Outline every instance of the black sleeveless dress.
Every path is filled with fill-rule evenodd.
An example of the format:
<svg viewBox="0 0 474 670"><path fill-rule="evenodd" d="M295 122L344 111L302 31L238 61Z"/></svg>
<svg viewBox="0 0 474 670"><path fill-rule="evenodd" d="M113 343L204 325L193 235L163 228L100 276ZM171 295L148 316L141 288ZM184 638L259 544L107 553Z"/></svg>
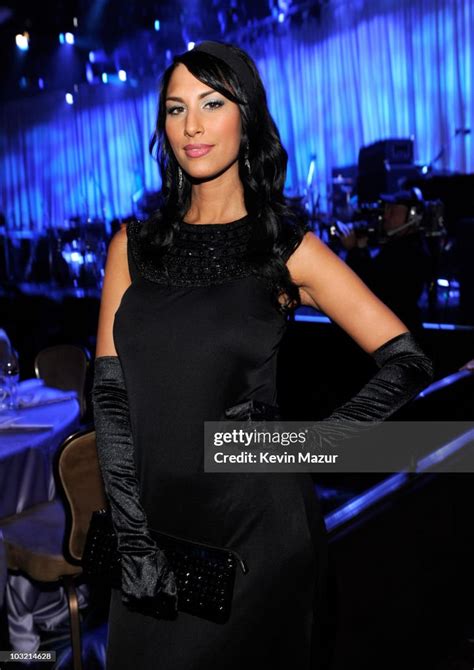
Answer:
<svg viewBox="0 0 474 670"><path fill-rule="evenodd" d="M268 287L252 273L244 258L252 223L249 216L227 224L181 224L166 259L167 276L141 252L137 222L128 226L128 255L132 282L123 297L115 317L114 338L126 381L142 502L151 527L175 535L233 549L244 557L250 570L245 576L237 569L231 618L223 625L180 612L174 621L158 619L127 609L116 589L112 592L107 650L107 670L241 670L284 667L299 670L318 668L315 640L318 626L318 601L326 550L324 523L310 474L205 473L203 467L203 421L223 419L225 408L253 399L276 405L276 365L278 352L287 319L273 305Z"/></svg>

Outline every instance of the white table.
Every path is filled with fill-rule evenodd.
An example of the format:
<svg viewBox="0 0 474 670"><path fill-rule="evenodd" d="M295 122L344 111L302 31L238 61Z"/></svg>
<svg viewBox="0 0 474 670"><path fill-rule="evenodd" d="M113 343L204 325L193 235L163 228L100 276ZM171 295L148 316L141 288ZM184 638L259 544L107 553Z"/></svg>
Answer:
<svg viewBox="0 0 474 670"><path fill-rule="evenodd" d="M79 403L73 391L62 391L44 386L40 380L28 380L19 384L19 399L25 402L38 402L35 406L9 411L0 411L0 527L2 519L19 513L39 503L52 500L55 494L53 468L54 458L59 447L67 436L76 431L79 426ZM36 424L52 427L38 430L21 430L24 424ZM14 419L12 429L4 430L7 421Z"/></svg>
<svg viewBox="0 0 474 670"><path fill-rule="evenodd" d="M53 500L55 496L54 461L59 448L65 439L79 428L80 412L79 402L74 391L62 391L45 386L41 380L27 380L19 385L19 401L25 405L17 410L0 411L0 608L6 596L11 638L16 636L23 641L22 651L34 651L39 640L34 624L34 615L42 616L45 621L57 619L68 615L62 591L43 593L22 575L8 575L3 541L2 524L8 518L23 512L36 505ZM26 424L44 427L35 429L21 429ZM85 598L80 593L80 604Z"/></svg>

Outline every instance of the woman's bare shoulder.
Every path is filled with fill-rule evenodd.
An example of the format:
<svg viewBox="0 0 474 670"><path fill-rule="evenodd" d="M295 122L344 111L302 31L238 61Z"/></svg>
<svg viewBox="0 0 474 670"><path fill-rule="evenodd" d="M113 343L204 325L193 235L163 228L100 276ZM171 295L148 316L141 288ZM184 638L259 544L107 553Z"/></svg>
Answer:
<svg viewBox="0 0 474 670"><path fill-rule="evenodd" d="M113 324L116 312L120 304L123 295L131 283L128 265L127 252L127 233L124 226L113 235L109 245L105 270L98 327L96 356L116 354L113 338Z"/></svg>

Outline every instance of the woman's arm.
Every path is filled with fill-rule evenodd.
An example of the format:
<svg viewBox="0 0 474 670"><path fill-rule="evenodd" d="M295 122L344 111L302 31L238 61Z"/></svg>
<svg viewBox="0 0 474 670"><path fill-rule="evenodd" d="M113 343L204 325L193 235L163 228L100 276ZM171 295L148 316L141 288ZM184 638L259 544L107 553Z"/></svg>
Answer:
<svg viewBox="0 0 474 670"><path fill-rule="evenodd" d="M176 610L177 593L174 575L170 570L166 558L149 534L146 515L141 502L136 471L127 392L121 364L116 352L113 339L113 326L115 315L123 295L131 282L128 270L126 230L120 230L110 243L106 266L100 312L92 396L98 455L121 558L122 574L121 586L123 601L131 605L137 605L153 614L168 614Z"/></svg>
<svg viewBox="0 0 474 670"><path fill-rule="evenodd" d="M97 337L96 356L117 356L113 338L113 325L116 312L120 304L123 295L131 282L128 266L126 230L123 226L113 237L109 245L106 264L100 307Z"/></svg>
<svg viewBox="0 0 474 670"><path fill-rule="evenodd" d="M321 310L351 336L363 350L370 354L393 337L408 331L408 329L389 308L380 301L351 269L317 237L312 233L307 233L299 246L288 260L287 266L293 281L299 286L302 303Z"/></svg>
<svg viewBox="0 0 474 670"><path fill-rule="evenodd" d="M349 401L337 409L321 423L317 435L319 442L343 439L357 433L362 427L361 422L379 422L388 418L415 396L432 381L433 373L432 363L407 328L389 308L383 304L347 266L312 233L307 233L299 246L289 259L287 265L293 280L299 286L303 304L311 305L323 311L340 326L368 353L372 356L379 369L367 384Z"/></svg>

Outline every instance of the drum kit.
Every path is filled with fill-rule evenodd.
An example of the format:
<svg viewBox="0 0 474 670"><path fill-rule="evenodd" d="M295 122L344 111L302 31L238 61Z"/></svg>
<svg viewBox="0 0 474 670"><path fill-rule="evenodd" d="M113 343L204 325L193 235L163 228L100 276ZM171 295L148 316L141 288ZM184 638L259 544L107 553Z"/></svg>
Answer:
<svg viewBox="0 0 474 670"><path fill-rule="evenodd" d="M31 283L45 283L53 287L100 288L102 284L109 236L107 223L101 219L76 216L70 218L60 227L49 227L40 232L29 230L9 230L4 227L0 227L0 279L10 284Z"/></svg>

